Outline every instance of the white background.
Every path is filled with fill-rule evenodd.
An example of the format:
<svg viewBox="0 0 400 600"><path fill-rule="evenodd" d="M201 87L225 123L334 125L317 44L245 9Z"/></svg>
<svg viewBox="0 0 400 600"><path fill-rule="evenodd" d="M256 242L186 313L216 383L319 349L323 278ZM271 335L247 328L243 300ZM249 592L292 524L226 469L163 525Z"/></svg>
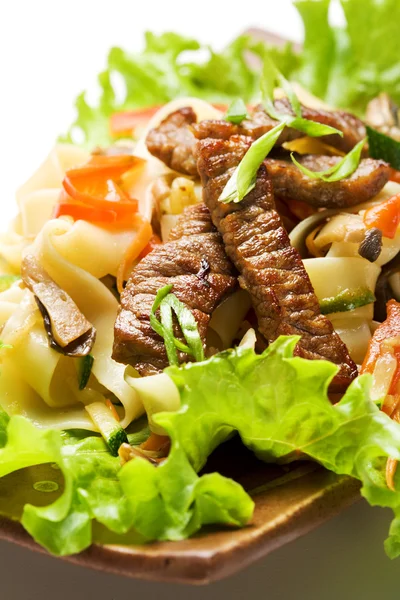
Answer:
<svg viewBox="0 0 400 600"><path fill-rule="evenodd" d="M4 229L7 221L14 211L14 191L25 180L48 153L57 135L65 130L73 118L73 99L82 89L94 87L96 75L104 66L108 48L117 44L134 51L140 49L143 31L150 29L156 32L174 30L220 47L249 26L263 27L300 41L302 34L300 19L289 0L229 0L186 0L71 0L62 3L56 0L0 0L0 229ZM382 544L388 525L388 513L359 504L315 532L288 546L229 581L214 585L207 589L195 589L130 581L77 568L0 542L0 600L62 600L67 599L125 600L141 596L151 600L162 596L176 600L205 598L238 600L250 596L273 600L371 600L394 600L400 597L399 584L400 562L390 562L384 555ZM334 11L335 21L340 19L340 11Z"/></svg>

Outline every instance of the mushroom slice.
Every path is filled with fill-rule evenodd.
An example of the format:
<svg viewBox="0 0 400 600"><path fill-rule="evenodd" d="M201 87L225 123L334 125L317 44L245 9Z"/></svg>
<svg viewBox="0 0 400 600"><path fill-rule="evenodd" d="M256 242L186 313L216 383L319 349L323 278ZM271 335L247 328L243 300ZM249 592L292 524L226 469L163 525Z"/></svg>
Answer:
<svg viewBox="0 0 400 600"><path fill-rule="evenodd" d="M381 253L382 249L382 232L377 228L370 229L366 229L365 236L359 247L358 252L360 256L366 259L371 262L375 262L379 257Z"/></svg>
<svg viewBox="0 0 400 600"><path fill-rule="evenodd" d="M21 273L24 283L34 295L42 316L50 347L66 356L81 357L89 354L94 344L96 334L96 330L79 309L70 296L59 287L42 267L36 257L28 254L23 260L21 267Z"/></svg>

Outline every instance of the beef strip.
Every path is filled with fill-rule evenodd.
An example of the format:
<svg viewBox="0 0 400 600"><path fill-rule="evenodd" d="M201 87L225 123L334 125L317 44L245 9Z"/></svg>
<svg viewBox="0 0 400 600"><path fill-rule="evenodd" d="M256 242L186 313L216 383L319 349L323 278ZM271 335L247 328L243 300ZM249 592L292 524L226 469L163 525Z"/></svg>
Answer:
<svg viewBox="0 0 400 600"><path fill-rule="evenodd" d="M274 192L282 198L294 198L317 207L332 208L339 208L352 206L366 201L374 197L384 186L389 180L391 172L390 166L382 160L376 160L369 158L361 160L359 166L351 176L339 181L329 183L319 179L313 179L304 174L289 160L279 160L268 158L264 161L273 184ZM320 155L303 155L296 160L311 171L323 171L333 166L339 161L341 157L332 157Z"/></svg>
<svg viewBox="0 0 400 600"><path fill-rule="evenodd" d="M336 134L327 135L319 138L324 142L345 153L349 152L355 145L366 137L366 128L364 123L358 118L350 113L344 111L336 110L331 111L327 110L310 108L302 105L302 117L309 120L315 121L321 124L328 125L337 129L343 132L343 138ZM278 111L290 114L293 114L289 101L286 98L275 102ZM367 150L363 149L366 156Z"/></svg>
<svg viewBox="0 0 400 600"><path fill-rule="evenodd" d="M225 253L221 238L212 223L208 209L203 205L196 205L186 209L166 244L158 246L135 267L121 296L121 305L116 319L113 358L117 361L134 366L141 375L151 375L159 372L168 365L167 357L163 340L151 327L149 317L157 291L165 285L172 284L174 293L192 312L197 321L199 332L204 344L209 321L212 313L217 306L238 284L235 270ZM185 362L190 358L186 355L181 355L180 359ZM177 329L176 336L181 333Z"/></svg>
<svg viewBox="0 0 400 600"><path fill-rule="evenodd" d="M250 117L237 126L225 121L202 121L196 125L196 116L192 108L188 107L182 108L168 115L157 128L150 130L146 142L148 150L173 170L193 176L197 174L196 162L193 156L195 141L193 130L197 131L197 135L202 138L210 137L224 139L228 139L232 133L251 136L254 141L277 125L277 121L271 118L259 104L253 111ZM335 127L343 132L343 138L336 134L325 136L319 139L347 153L366 135L364 124L357 117L342 111L317 110L302 106L302 113L304 118ZM305 136L304 134L287 126L282 133L277 143L279 145L297 138ZM275 106L278 111L284 114L293 114L289 101L285 99L275 100Z"/></svg>
<svg viewBox="0 0 400 600"><path fill-rule="evenodd" d="M303 118L336 128L343 132L343 138L336 134L319 137L320 140L346 153L352 149L356 144L366 137L366 129L364 123L356 117L343 111L315 110L302 105L302 114ZM257 105L251 114L249 118L245 119L233 129L230 123L223 121L203 121L193 126L196 136L203 138L210 137L222 139L229 139L231 133L250 136L254 141L276 126L278 122L266 113L262 105ZM305 134L287 126L278 139L277 145L305 136ZM275 108L280 113L295 116L288 100L284 98L275 101Z"/></svg>
<svg viewBox="0 0 400 600"><path fill-rule="evenodd" d="M326 359L338 365L340 370L333 382L333 390L344 390L357 375L357 368L349 355L346 347L334 330L330 321L320 313L320 308L311 283L298 252L292 247L274 203L272 184L265 166L261 166L258 172L255 188L239 203L222 204L218 199L225 185L251 143L251 138L233 135L229 140L207 138L198 142L196 149L199 172L202 180L204 200L210 211L214 224L222 235L226 252L238 270L240 286L249 292L258 320L260 331L270 343L281 335L301 335L296 354L308 359Z"/></svg>
<svg viewBox="0 0 400 600"><path fill-rule="evenodd" d="M146 144L149 152L158 158L173 170L193 176L197 175L197 167L195 159L192 152L195 141L191 127L197 120L196 114L191 107L184 107L168 115L160 124L157 128L150 130L146 140Z"/></svg>
<svg viewBox="0 0 400 600"><path fill-rule="evenodd" d="M369 158L361 160L359 167L350 177L337 182L328 183L318 179L312 179L306 176L290 161L268 158L266 163L276 194L285 198L292 198L306 202L316 207L332 208L352 206L366 201L375 196L390 179L390 167L385 162ZM231 135L245 135L254 140L276 125L276 121L270 118L261 107L256 107L251 119L246 119L239 125L234 125L226 121L203 121L197 124L195 114L191 108L183 108L171 114L155 129L150 132L147 139L148 150L172 168L193 176L197 173L197 166L193 153L195 141L194 135L202 139L209 137L215 139L228 140ZM340 126L344 132L343 139L336 135L323 138L348 151L351 146L358 142L365 130L361 121L349 114L339 111L317 111L303 107L304 115L329 125ZM308 155L299 158L299 162L311 170L323 171L340 161L339 157ZM303 135L290 128L284 128L278 144ZM285 100L276 101L277 108L282 112L290 112L290 104Z"/></svg>

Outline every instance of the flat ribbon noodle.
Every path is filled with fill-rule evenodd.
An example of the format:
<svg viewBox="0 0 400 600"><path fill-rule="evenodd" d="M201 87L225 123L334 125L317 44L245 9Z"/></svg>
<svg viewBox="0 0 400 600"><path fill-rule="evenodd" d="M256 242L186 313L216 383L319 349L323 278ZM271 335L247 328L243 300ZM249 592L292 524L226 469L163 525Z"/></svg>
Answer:
<svg viewBox="0 0 400 600"><path fill-rule="evenodd" d="M20 289L17 295L18 286L13 286L12 295L10 289L0 295L0 307L7 302L9 311L11 303L3 299L15 296L14 310L6 322L1 335L3 343L10 347L3 347L0 351L1 370L0 385L0 405L9 415L18 414L28 417L39 427L50 427L60 429L80 428L94 430L94 426L83 407L82 402L89 402L99 398L99 394L91 390L79 391L77 374L74 362L49 348L37 306L30 291Z"/></svg>
<svg viewBox="0 0 400 600"><path fill-rule="evenodd" d="M74 301L89 321L95 328L97 332L96 341L91 353L94 358L93 373L99 382L119 399L125 408L125 414L120 426L125 427L133 420L143 413L143 407L136 393L126 383L124 379L124 366L111 359L113 340L113 329L118 307L118 302L111 292L96 278L82 269L68 262L56 249L54 240L64 235L73 226L69 222L59 219L48 221L30 249L36 256L50 276ZM102 259L100 248L98 248L98 260Z"/></svg>

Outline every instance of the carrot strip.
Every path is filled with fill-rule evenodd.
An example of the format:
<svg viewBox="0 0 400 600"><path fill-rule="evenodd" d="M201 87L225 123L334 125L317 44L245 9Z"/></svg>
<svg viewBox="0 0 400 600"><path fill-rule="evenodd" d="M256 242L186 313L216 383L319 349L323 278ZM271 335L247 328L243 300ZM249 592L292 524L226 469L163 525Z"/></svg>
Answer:
<svg viewBox="0 0 400 600"><path fill-rule="evenodd" d="M168 436L159 435L152 432L147 440L141 444L141 449L148 451L153 451L157 452L164 448L170 441Z"/></svg>
<svg viewBox="0 0 400 600"><path fill-rule="evenodd" d="M395 236L400 222L400 194L398 194L381 203L366 210L363 219L367 228L376 228L380 229L383 235L392 240Z"/></svg>
<svg viewBox="0 0 400 600"><path fill-rule="evenodd" d="M119 422L120 420L120 418L116 409L112 402L108 399L107 398L106 403L107 407L109 408L114 418Z"/></svg>
<svg viewBox="0 0 400 600"><path fill-rule="evenodd" d="M395 491L395 485L394 478L396 473L398 460L392 458L388 458L386 466L386 483L390 490ZM392 418L398 423L400 423L400 410L397 410Z"/></svg>
<svg viewBox="0 0 400 600"><path fill-rule="evenodd" d="M393 169L392 168L391 173L390 180L396 182L396 183L400 183L400 171Z"/></svg>
<svg viewBox="0 0 400 600"><path fill-rule="evenodd" d="M395 491L395 488L394 479L397 468L397 460L392 458L388 458L387 460L386 467L386 482L388 487L391 491Z"/></svg>

